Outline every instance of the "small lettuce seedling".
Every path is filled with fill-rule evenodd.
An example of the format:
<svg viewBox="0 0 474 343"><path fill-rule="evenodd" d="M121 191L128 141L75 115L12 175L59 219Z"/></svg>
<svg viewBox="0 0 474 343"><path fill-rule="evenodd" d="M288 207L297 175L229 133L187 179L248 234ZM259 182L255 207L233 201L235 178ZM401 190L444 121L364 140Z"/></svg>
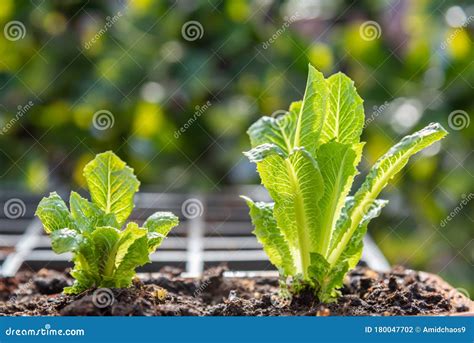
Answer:
<svg viewBox="0 0 474 343"><path fill-rule="evenodd" d="M119 158L114 153L109 151L98 155L84 167L84 173L92 201L82 198L77 192L71 192L69 204L70 210L58 194L54 192L42 199L37 208L36 214L42 222L45 230L50 236L53 250L58 254L69 252L73 253L74 268L70 274L76 279L73 285L64 289L65 293L76 294L93 287L111 287L120 288L130 286L136 268L150 262L149 254L155 251L172 228L178 225L178 218L170 212L157 212L150 216L141 227L136 223L130 222L122 229L134 206L133 199L139 188L139 182L131 169Z"/></svg>
<svg viewBox="0 0 474 343"><path fill-rule="evenodd" d="M357 264L361 256L363 245L362 240L370 220L377 216L388 201L376 199L383 188L407 163L410 156L444 137L447 133L440 124L434 123L411 135L405 137L377 161L354 196L348 196L361 159L364 142L360 142L364 121L363 101L357 93L352 80L340 72L325 79L323 75L310 65L305 93L302 101L292 103L286 115L276 118L265 116L256 121L248 130L252 149L244 154L257 165L257 170L274 203L254 202L245 196L255 229L254 233L262 245L272 264L276 266L284 277L290 276L295 281L293 290L310 286L323 302L333 301L339 294L338 290L342 285L345 274Z"/></svg>

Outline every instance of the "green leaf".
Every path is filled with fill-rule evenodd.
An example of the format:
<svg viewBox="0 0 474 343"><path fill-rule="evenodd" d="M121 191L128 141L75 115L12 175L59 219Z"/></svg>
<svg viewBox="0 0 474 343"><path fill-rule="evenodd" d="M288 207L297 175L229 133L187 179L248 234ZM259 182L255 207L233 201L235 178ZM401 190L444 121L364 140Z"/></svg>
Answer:
<svg viewBox="0 0 474 343"><path fill-rule="evenodd" d="M317 240L317 251L325 257L329 246L331 235L335 228L346 198L351 188L355 176L358 172L356 166L359 164L362 154L363 143L351 145L332 141L319 147L317 154L317 159L320 166L324 185L324 194L319 203L319 209L321 214L319 223L320 229L320 234Z"/></svg>
<svg viewBox="0 0 474 343"><path fill-rule="evenodd" d="M111 227L99 227L91 234L92 240L93 246L94 244L95 255L99 257L99 273L106 277L112 277L114 271L115 265L115 260L116 256L121 232L115 228Z"/></svg>
<svg viewBox="0 0 474 343"><path fill-rule="evenodd" d="M344 230L350 225L350 214L354 205L355 201L353 196L347 196L346 200L340 216L337 222L335 231L332 236L330 247L330 251L336 249L338 244L340 243L345 232ZM379 216L383 208L388 204L388 200L377 199L370 205L367 211L351 239L350 243L353 242L361 241L366 231L368 225L371 220Z"/></svg>
<svg viewBox="0 0 474 343"><path fill-rule="evenodd" d="M310 253L314 246L319 235L317 223L319 215L318 202L324 190L322 178L318 165L308 152L302 148L295 148L286 159L281 154L281 150L274 145L268 144L264 150L261 146L253 149L246 154L257 163L257 168L263 183L275 202L274 215L278 226L281 230L288 244L296 264L297 271L305 276L309 265Z"/></svg>
<svg viewBox="0 0 474 343"><path fill-rule="evenodd" d="M326 115L321 133L320 145L331 141L335 141L344 144L351 144L358 143L362 132L364 121L364 116L363 101L357 93L352 80L342 73L338 73L333 75L326 80L329 90L329 102Z"/></svg>
<svg viewBox="0 0 474 343"><path fill-rule="evenodd" d="M93 287L129 287L137 267L149 262L149 253L155 250L173 227L178 224L178 218L169 212L157 212L145 221L145 228L141 228L135 223L129 223L123 231L119 230L123 225L133 209L133 197L140 184L133 174L133 170L110 151L99 155L83 169L90 190L92 203L75 192L71 192L70 199L71 214L64 202L56 193L51 193L48 198L43 198L38 206L36 214L43 223L46 232L50 234L52 248L57 253L72 252L74 265L71 275L75 280L73 285L64 289L65 294L76 294Z"/></svg>
<svg viewBox="0 0 474 343"><path fill-rule="evenodd" d="M284 273L282 275L293 275L295 272L294 262L286 241L277 225L275 218L273 216L274 203L254 202L249 198L242 196L243 199L245 199L250 210L250 215L255 228L253 232L261 244L271 263Z"/></svg>
<svg viewBox="0 0 474 343"><path fill-rule="evenodd" d="M278 155L284 158L287 156L285 154L277 145L268 143L255 147L249 151L243 153L248 158L250 162L257 163L263 161L267 156Z"/></svg>
<svg viewBox="0 0 474 343"><path fill-rule="evenodd" d="M136 223L129 223L123 232L118 245L118 249L115 264L116 268L113 277L114 287L126 287L130 286L132 279L135 274L135 269L149 262L149 253L148 246L147 229L139 228Z"/></svg>
<svg viewBox="0 0 474 343"><path fill-rule="evenodd" d="M119 227L123 225L133 209L133 198L139 187L139 182L133 173L133 169L128 166L111 151L100 154L98 154L95 159L87 164L84 169L84 175L87 181L92 200L97 206L107 214L111 213L115 214Z"/></svg>
<svg viewBox="0 0 474 343"><path fill-rule="evenodd" d="M106 226L110 226L114 227L118 226L118 224L113 213L106 214L95 204L90 202L86 199L82 198L79 194L75 192L71 192L70 199L70 205L72 218L76 221L78 229L82 231L92 232L97 227Z"/></svg>
<svg viewBox="0 0 474 343"><path fill-rule="evenodd" d="M315 153L317 148L320 135L327 109L328 99L328 87L323 75L309 64L309 72L304 97L301 102L293 102L288 113L278 118L266 117L261 118L249 128L247 132L251 141L252 149L264 144L273 144L280 148L284 155L289 155L293 149L303 146L311 154Z"/></svg>
<svg viewBox="0 0 474 343"><path fill-rule="evenodd" d="M125 259L129 249L136 240L142 238L146 238L148 232L145 228L140 228L137 223L132 222L127 224L127 226L124 231L121 232L120 237L118 244L118 247L115 259L115 266L117 267L122 264ZM148 260L148 253L146 251L144 259Z"/></svg>
<svg viewBox="0 0 474 343"><path fill-rule="evenodd" d="M94 274L92 274L85 270L74 269L71 273L71 275L75 280L72 286L64 288L63 292L66 294L78 294L83 292L88 289L93 288L98 286L96 278Z"/></svg>
<svg viewBox="0 0 474 343"><path fill-rule="evenodd" d="M346 274L349 268L347 263L345 262L332 267L324 257L316 252L311 255L311 264L309 268L309 274L314 283L314 287L316 288L316 293L320 302L326 303L333 302L341 293L337 290L342 287L345 274Z"/></svg>
<svg viewBox="0 0 474 343"><path fill-rule="evenodd" d="M316 70L313 66L309 65L308 79L307 82L304 96L298 116L294 132L294 140L292 148L303 147L313 156L317 149L322 127L326 116L328 101L328 87L323 75L323 74Z"/></svg>
<svg viewBox="0 0 474 343"><path fill-rule="evenodd" d="M295 101L290 104L289 111L290 114L294 114L295 116L295 117L299 115L300 112L303 104L303 101ZM294 134L294 132L291 132L291 134Z"/></svg>
<svg viewBox="0 0 474 343"><path fill-rule="evenodd" d="M337 261L331 266L327 261L322 264L318 264L312 260L313 274L318 282L319 286L317 294L319 299L323 302L331 302L335 300L339 294L338 289L342 287L345 274L356 266L361 257L363 248L363 238L366 233L368 224L370 220L378 216L383 208L389 201L383 200L376 200L370 207L363 219L359 224L357 230L351 238L348 244L344 248L343 252ZM334 233L336 237L332 243L331 250L336 248L337 243L340 242L340 235L344 233L340 230L344 227L344 222L350 219L347 215L354 203L353 197L348 197L345 204L338 226L339 230ZM314 270L318 271L317 275Z"/></svg>
<svg viewBox="0 0 474 343"><path fill-rule="evenodd" d="M65 203L61 198L56 192L52 192L49 197L44 197L38 205L35 215L38 216L42 223L46 233L50 233L54 231L66 228L74 228L70 213Z"/></svg>
<svg viewBox="0 0 474 343"><path fill-rule="evenodd" d="M179 218L170 212L156 212L147 219L143 225L143 227L148 229L148 246L149 252L154 252L159 246L166 237L171 229L179 224Z"/></svg>
<svg viewBox="0 0 474 343"><path fill-rule="evenodd" d="M365 236L369 222L380 215L382 209L388 204L388 200L377 199L372 203L352 236L336 264L347 261L349 269L354 268L357 264L361 257L363 248L363 237ZM337 246L333 248L337 250Z"/></svg>
<svg viewBox="0 0 474 343"><path fill-rule="evenodd" d="M283 118L287 118L287 114L284 117L276 118L265 116L261 118L250 127L247 132L251 140L252 147L256 147L262 144L271 143L277 146L284 152L288 153L291 149L291 145L289 137L287 137L284 128L281 124L284 122Z"/></svg>
<svg viewBox="0 0 474 343"><path fill-rule="evenodd" d="M273 144L279 147L286 156L293 150L294 137L297 118L301 110L301 106L302 102L295 102L291 104L289 112L276 118L265 116L256 121L253 125L251 125L247 132L250 138L252 149L263 144Z"/></svg>
<svg viewBox="0 0 474 343"><path fill-rule="evenodd" d="M83 237L78 231L67 228L56 230L51 233L51 242L52 248L55 253L60 254L67 252L74 252L78 250L80 246L83 242Z"/></svg>
<svg viewBox="0 0 474 343"><path fill-rule="evenodd" d="M311 253L310 260L311 262L309 268L309 274L311 278L312 281L320 282L320 280L323 280L329 273L330 268L330 264L329 264L324 256L318 253Z"/></svg>
<svg viewBox="0 0 474 343"><path fill-rule="evenodd" d="M351 209L349 217L350 217L349 226L343 229L344 233L337 247L331 253L329 257L329 261L333 266L336 262L371 206L382 190L387 184L407 163L411 156L430 145L446 136L447 132L440 124L433 123L411 135L405 137L378 160L367 176L365 181L357 192L354 197L354 205Z"/></svg>
<svg viewBox="0 0 474 343"><path fill-rule="evenodd" d="M89 233L83 233L83 239L77 250L73 254L74 268L71 272L71 276L75 279L73 286L64 289L65 294L77 294L90 288L99 286L102 279L99 268L101 259L107 258L105 256L96 252L95 246Z"/></svg>

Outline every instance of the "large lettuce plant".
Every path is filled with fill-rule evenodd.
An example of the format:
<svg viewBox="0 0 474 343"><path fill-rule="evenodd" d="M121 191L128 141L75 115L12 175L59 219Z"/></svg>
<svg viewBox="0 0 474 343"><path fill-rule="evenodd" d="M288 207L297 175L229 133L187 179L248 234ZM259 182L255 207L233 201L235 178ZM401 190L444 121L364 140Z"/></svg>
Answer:
<svg viewBox="0 0 474 343"><path fill-rule="evenodd" d="M75 192L71 192L69 203L70 209L57 193L51 193L49 197L43 198L39 204L36 213L42 222L44 229L50 236L53 250L58 254L69 252L73 253L74 268L70 274L76 279L73 285L64 289L64 293L75 294L93 287L128 287L131 283L137 267L150 262L149 254L155 251L172 228L178 224L178 218L170 212L156 212L145 221L142 227L133 222L125 224L134 207L133 198L139 187L139 182L131 169L111 151L97 155L84 169L84 175L90 192L91 202Z"/></svg>
<svg viewBox="0 0 474 343"><path fill-rule="evenodd" d="M245 196L255 228L254 232L272 263L279 269L282 276L292 276L295 285L313 288L321 301L333 301L339 294L338 289L342 286L344 275L357 264L361 256L363 245L362 240L370 220L377 216L388 201L377 199L381 191L394 176L405 166L412 155L444 137L447 133L440 124L432 123L416 133L405 137L377 161L368 174L363 183L353 196L349 195L354 178L358 173L357 166L361 159L364 142L360 142L364 121L363 101L357 93L352 80L340 72L327 78L310 65L305 93L302 101L292 103L287 114L276 118L263 116L248 129L252 149L244 154L256 165L262 182L271 196L273 203L255 202Z"/></svg>

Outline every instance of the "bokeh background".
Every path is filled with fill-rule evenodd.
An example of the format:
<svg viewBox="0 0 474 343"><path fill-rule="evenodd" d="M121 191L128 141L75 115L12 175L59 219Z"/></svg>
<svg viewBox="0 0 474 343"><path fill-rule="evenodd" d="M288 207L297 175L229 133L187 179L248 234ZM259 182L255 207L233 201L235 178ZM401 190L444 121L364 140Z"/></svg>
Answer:
<svg viewBox="0 0 474 343"><path fill-rule="evenodd" d="M405 170L383 194L391 202L381 217L370 225L370 232L390 262L437 273L453 284L473 294L474 232L474 159L473 151L474 125L471 121L474 108L474 4L470 1L352 1L334 0L244 1L160 1L2 0L0 9L0 185L2 192L10 190L44 194L59 187L69 189L83 187L82 167L98 152L113 150L135 168L144 189L157 189L168 192L222 192L230 185L255 184L259 182L253 166L240 153L249 148L245 129L260 116L287 109L289 103L302 97L309 62L328 75L341 70L352 78L365 101L366 123L363 140L367 141L364 160L360 166L362 177L371 164L404 135L434 121L442 123L451 134L445 140L415 157Z"/></svg>

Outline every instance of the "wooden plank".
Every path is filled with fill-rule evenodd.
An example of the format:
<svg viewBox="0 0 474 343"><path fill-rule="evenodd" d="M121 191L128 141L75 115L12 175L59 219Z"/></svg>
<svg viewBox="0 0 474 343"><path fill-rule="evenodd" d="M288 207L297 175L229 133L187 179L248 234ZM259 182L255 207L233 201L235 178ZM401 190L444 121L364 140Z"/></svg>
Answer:
<svg viewBox="0 0 474 343"><path fill-rule="evenodd" d="M224 222L220 221L206 222L206 236L253 236L252 232L253 228L250 220L246 221L226 221Z"/></svg>
<svg viewBox="0 0 474 343"><path fill-rule="evenodd" d="M188 243L187 247L186 268L186 275L193 277L198 277L204 272L203 255L203 246L204 224L202 215L206 210L203 203L203 198L200 196L192 196L187 200L189 205L188 207L184 202L182 211L184 214L188 211L187 215L190 217L188 229L188 235L187 239Z"/></svg>
<svg viewBox="0 0 474 343"><path fill-rule="evenodd" d="M0 271L0 275L7 277L14 276L19 269L22 265L27 256L29 256L31 252L35 247L42 231L42 225L38 219L33 219L22 237L15 246L15 251L7 256L4 262L1 267Z"/></svg>
<svg viewBox="0 0 474 343"><path fill-rule="evenodd" d="M25 232L28 226L31 222L32 218L20 218L15 220L9 219L0 219L0 231L2 234L7 233L17 234L21 234Z"/></svg>

